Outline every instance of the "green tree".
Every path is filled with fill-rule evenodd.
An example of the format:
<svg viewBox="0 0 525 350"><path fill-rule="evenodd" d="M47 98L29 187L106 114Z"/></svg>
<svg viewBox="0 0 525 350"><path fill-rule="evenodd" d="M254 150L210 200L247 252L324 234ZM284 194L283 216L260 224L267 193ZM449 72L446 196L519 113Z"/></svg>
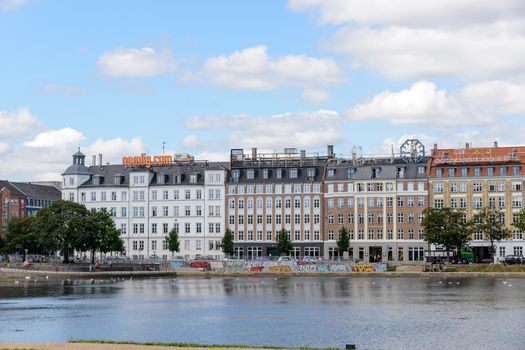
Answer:
<svg viewBox="0 0 525 350"><path fill-rule="evenodd" d="M171 251L172 255L172 260L173 258L174 252L179 252L180 248L180 244L178 236L178 232L177 228L174 227L165 238L168 244L168 250Z"/></svg>
<svg viewBox="0 0 525 350"><path fill-rule="evenodd" d="M33 253L38 253L38 245L36 237L31 227L33 219L32 217L21 217L19 218L13 218L9 221L7 231L5 238L5 247L4 249L6 253L14 253L16 252L22 254L24 262L26 258L26 252Z"/></svg>
<svg viewBox="0 0 525 350"><path fill-rule="evenodd" d="M113 223L113 227L108 227L105 233L100 242L99 250L103 253L113 252L117 252L121 253L125 252L124 241L120 238L121 232L118 228L117 230Z"/></svg>
<svg viewBox="0 0 525 350"><path fill-rule="evenodd" d="M525 208L524 208L519 212L518 216L518 220L512 224L513 226L523 232L525 232Z"/></svg>
<svg viewBox="0 0 525 350"><path fill-rule="evenodd" d="M280 254L283 255L289 255L289 254L292 249L292 243L289 238L287 229L282 228L278 233L276 238L277 242L277 248Z"/></svg>
<svg viewBox="0 0 525 350"><path fill-rule="evenodd" d="M339 231L339 235L338 239L336 243L337 245L337 249L341 255L344 251L349 251L350 245L349 240L349 236L348 232L344 226L343 225Z"/></svg>
<svg viewBox="0 0 525 350"><path fill-rule="evenodd" d="M482 233L490 242L492 258L494 257L495 249L495 243L507 238L511 235L510 229L506 228L504 222L504 212L497 208L484 207L476 214L474 216L472 220L473 224L473 229Z"/></svg>
<svg viewBox="0 0 525 350"><path fill-rule="evenodd" d="M104 207L101 209L91 209L88 213L85 227L81 235L77 236L77 242L74 247L82 251L91 251L91 262L95 263L95 254L98 250L102 251L101 246L104 239L115 230L115 225L111 216Z"/></svg>
<svg viewBox="0 0 525 350"><path fill-rule="evenodd" d="M39 243L47 252L58 251L63 255L63 262L68 264L70 255L73 254L74 250L79 248L80 237L86 230L89 224L88 218L89 214L85 206L77 203L62 200L54 202L51 206L39 210L36 215L32 225L33 231L38 238Z"/></svg>
<svg viewBox="0 0 525 350"><path fill-rule="evenodd" d="M226 256L231 256L235 253L234 252L233 233L228 227L225 232L224 236L221 243L222 250Z"/></svg>
<svg viewBox="0 0 525 350"><path fill-rule="evenodd" d="M461 257L461 249L470 238L471 232L471 224L465 220L464 212L450 208L428 208L424 210L424 218L422 222L425 232L425 240L429 243L438 245L442 245L448 250L446 251L455 249L458 257Z"/></svg>

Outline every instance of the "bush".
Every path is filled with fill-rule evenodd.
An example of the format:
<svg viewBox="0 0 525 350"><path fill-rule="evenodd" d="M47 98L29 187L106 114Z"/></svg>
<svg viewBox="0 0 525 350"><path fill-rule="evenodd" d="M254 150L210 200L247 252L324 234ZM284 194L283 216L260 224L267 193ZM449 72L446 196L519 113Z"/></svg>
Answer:
<svg viewBox="0 0 525 350"><path fill-rule="evenodd" d="M386 271L389 272L395 272L397 267L393 265L388 265Z"/></svg>

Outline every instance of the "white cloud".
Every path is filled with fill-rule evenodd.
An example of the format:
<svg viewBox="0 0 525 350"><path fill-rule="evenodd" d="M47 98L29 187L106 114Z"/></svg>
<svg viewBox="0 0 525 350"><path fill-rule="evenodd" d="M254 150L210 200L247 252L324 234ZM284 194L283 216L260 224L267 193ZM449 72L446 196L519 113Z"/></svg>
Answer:
<svg viewBox="0 0 525 350"><path fill-rule="evenodd" d="M199 141L197 136L193 134L192 134L184 137L181 144L184 148L188 149L192 149L196 148L200 146L200 141Z"/></svg>
<svg viewBox="0 0 525 350"><path fill-rule="evenodd" d="M525 3L521 0L496 0L479 2L479 0L447 0L431 1L409 0L288 0L288 7L295 11L314 11L318 13L319 21L322 23L338 25L348 23L393 25L416 26L429 26L462 25L490 20L515 18L521 15L525 9Z"/></svg>
<svg viewBox="0 0 525 350"><path fill-rule="evenodd" d="M27 0L0 0L0 11L6 10L10 10L15 9L24 5L27 3Z"/></svg>
<svg viewBox="0 0 525 350"><path fill-rule="evenodd" d="M168 50L158 52L151 48L121 48L103 53L98 60L98 65L104 74L112 76L143 77L149 77L175 73L177 70L177 64L174 56Z"/></svg>
<svg viewBox="0 0 525 350"><path fill-rule="evenodd" d="M324 44L328 49L347 55L354 68L364 67L393 79L419 79L431 76L458 76L468 80L510 77L525 72L525 29L522 21L509 23L482 24L465 28L412 28L397 26L378 28L343 28Z"/></svg>
<svg viewBox="0 0 525 350"><path fill-rule="evenodd" d="M0 154L8 152L10 149L10 145L6 142L0 142Z"/></svg>
<svg viewBox="0 0 525 350"><path fill-rule="evenodd" d="M325 103L329 101L330 100L330 96L328 92L324 90L316 89L305 89L302 94L303 99L307 100L308 101L316 103Z"/></svg>
<svg viewBox="0 0 525 350"><path fill-rule="evenodd" d="M329 58L314 58L303 55L289 55L274 59L267 54L267 48L263 46L258 46L231 53L233 54L209 58L203 65L203 75L217 85L234 89L257 90L270 90L285 86L297 86L301 87L320 84L324 85L341 83L343 80L342 73L335 61Z"/></svg>
<svg viewBox="0 0 525 350"><path fill-rule="evenodd" d="M88 155L97 155L97 163L98 161L98 154L103 154L103 162L117 163L121 164L121 157L129 155L137 155L147 151L144 143L140 137L136 137L128 141L120 137L108 140L98 139L92 144L85 148L84 153Z"/></svg>
<svg viewBox="0 0 525 350"><path fill-rule="evenodd" d="M212 161L213 162L223 162L228 161L230 156L228 151L220 152L215 152L205 151L200 153L195 156L195 159Z"/></svg>
<svg viewBox="0 0 525 350"><path fill-rule="evenodd" d="M25 146L33 148L65 148L79 145L83 142L85 138L83 134L75 129L69 128L61 128L63 129L46 131L39 134L32 140L24 143Z"/></svg>
<svg viewBox="0 0 525 350"><path fill-rule="evenodd" d="M264 117L254 117L243 115L230 117L212 116L200 117L196 116L188 118L185 122L185 126L192 129L227 129L228 137L227 143L235 147L255 147L273 150L288 147L302 147L310 149L335 143L343 140L343 119L337 112L324 110L314 112L285 113Z"/></svg>
<svg viewBox="0 0 525 350"><path fill-rule="evenodd" d="M0 138L6 139L15 138L37 130L41 128L41 124L37 117L30 112L29 109L24 107L25 108L19 108L16 112L0 111Z"/></svg>
<svg viewBox="0 0 525 350"><path fill-rule="evenodd" d="M318 18L320 23L340 26L339 30L322 44L326 49L343 54L353 68L365 68L391 79L407 80L427 79L431 76L451 76L470 81L477 81L485 79L502 79L525 75L525 2L521 0L494 0L481 2L477 0L448 0L432 1L410 0L290 0L288 4L291 10L313 12Z"/></svg>
<svg viewBox="0 0 525 350"><path fill-rule="evenodd" d="M468 126L494 123L501 117L516 115L525 115L525 84L513 84L501 81L490 81L466 85L462 90L450 94L445 90L438 90L434 83L426 81L420 81L413 84L410 88L395 92L385 91L378 94L368 101L355 106L346 113L347 117L352 120L368 120L375 119L384 120L392 124L399 125L442 126L442 127L463 125Z"/></svg>

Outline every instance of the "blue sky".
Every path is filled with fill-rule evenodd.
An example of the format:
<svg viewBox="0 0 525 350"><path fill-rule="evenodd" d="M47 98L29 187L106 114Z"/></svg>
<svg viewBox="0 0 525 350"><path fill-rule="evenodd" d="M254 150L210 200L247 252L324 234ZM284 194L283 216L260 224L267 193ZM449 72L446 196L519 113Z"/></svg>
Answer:
<svg viewBox="0 0 525 350"><path fill-rule="evenodd" d="M353 146L360 146L365 154L380 154L396 148L407 137L419 137L430 150L432 144L456 147L470 141L476 146L486 146L497 140L502 144L521 143L525 105L525 5L519 0L486 1L482 7L474 0L447 0L426 3L415 0L373 0L205 1L122 1L0 0L0 178L19 180L57 179L79 145L86 155L103 153L106 161L118 162L122 156L144 152L160 154L163 140L169 152L182 152L213 160L226 159L229 149L257 147L266 152L290 147L324 152L327 144L335 144L336 153L347 156Z"/></svg>

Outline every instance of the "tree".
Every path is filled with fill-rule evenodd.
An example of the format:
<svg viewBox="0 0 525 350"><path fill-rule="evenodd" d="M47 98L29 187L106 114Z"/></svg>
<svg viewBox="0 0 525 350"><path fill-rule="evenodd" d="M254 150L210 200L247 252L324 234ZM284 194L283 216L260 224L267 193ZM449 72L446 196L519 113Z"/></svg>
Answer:
<svg viewBox="0 0 525 350"><path fill-rule="evenodd" d="M461 249L470 238L471 232L471 226L469 222L467 222L463 212L461 211L450 208L428 208L424 210L424 218L422 222L425 232L425 240L429 243L438 245L442 245L448 250L456 249L458 259L461 255Z"/></svg>
<svg viewBox="0 0 525 350"><path fill-rule="evenodd" d="M289 254L292 249L292 244L289 238L287 229L282 228L278 233L276 238L277 242L277 248L280 254L283 255L289 255Z"/></svg>
<svg viewBox="0 0 525 350"><path fill-rule="evenodd" d="M474 216L472 220L473 224L473 229L482 233L485 237L489 239L491 248L491 255L494 256L495 250L495 243L507 238L511 235L510 229L506 228L504 222L504 212L497 208L484 207L476 214Z"/></svg>
<svg viewBox="0 0 525 350"><path fill-rule="evenodd" d="M341 255L344 251L349 251L350 245L349 240L349 236L348 232L344 226L343 225L339 231L339 235L338 239L336 243L337 245L337 249Z"/></svg>
<svg viewBox="0 0 525 350"><path fill-rule="evenodd" d="M521 210L518 215L518 220L512 224L513 226L523 232L525 232L525 208Z"/></svg>
<svg viewBox="0 0 525 350"><path fill-rule="evenodd" d="M101 247L103 240L108 241L105 243L111 243L107 236L113 234L116 229L112 218L105 208L100 209L92 209L88 212L85 229L82 234L77 237L77 242L74 247L82 251L91 251L91 262L95 263L95 254L97 250L102 251ZM109 245L103 248L111 249ZM116 237L120 238L118 232ZM117 248L119 248L117 241Z"/></svg>
<svg viewBox="0 0 525 350"><path fill-rule="evenodd" d="M17 252L22 254L24 262L26 258L26 252L33 253L38 253L38 244L34 233L31 228L33 217L21 217L19 218L13 218L9 221L8 226L7 233L5 237L5 246L4 250L8 253L13 253Z"/></svg>
<svg viewBox="0 0 525 350"><path fill-rule="evenodd" d="M165 238L168 244L168 249L172 254L172 260L174 252L179 252L180 248L180 244L178 236L178 232L177 228L174 227Z"/></svg>
<svg viewBox="0 0 525 350"><path fill-rule="evenodd" d="M118 230L114 225L112 227L108 227L105 233L100 242L99 250L103 253L114 252L118 252L122 253L126 251L125 250L124 243L120 236L122 231Z"/></svg>
<svg viewBox="0 0 525 350"><path fill-rule="evenodd" d="M55 202L51 206L42 209L37 212L32 227L33 231L38 238L39 244L47 251L55 251L59 250L63 256L63 263L69 263L69 257L79 245L80 238L89 224L88 219L88 211L85 206L77 203L60 200Z"/></svg>
<svg viewBox="0 0 525 350"><path fill-rule="evenodd" d="M228 228L225 233L221 243L222 250L226 255L230 256L234 254L234 253L233 232Z"/></svg>

